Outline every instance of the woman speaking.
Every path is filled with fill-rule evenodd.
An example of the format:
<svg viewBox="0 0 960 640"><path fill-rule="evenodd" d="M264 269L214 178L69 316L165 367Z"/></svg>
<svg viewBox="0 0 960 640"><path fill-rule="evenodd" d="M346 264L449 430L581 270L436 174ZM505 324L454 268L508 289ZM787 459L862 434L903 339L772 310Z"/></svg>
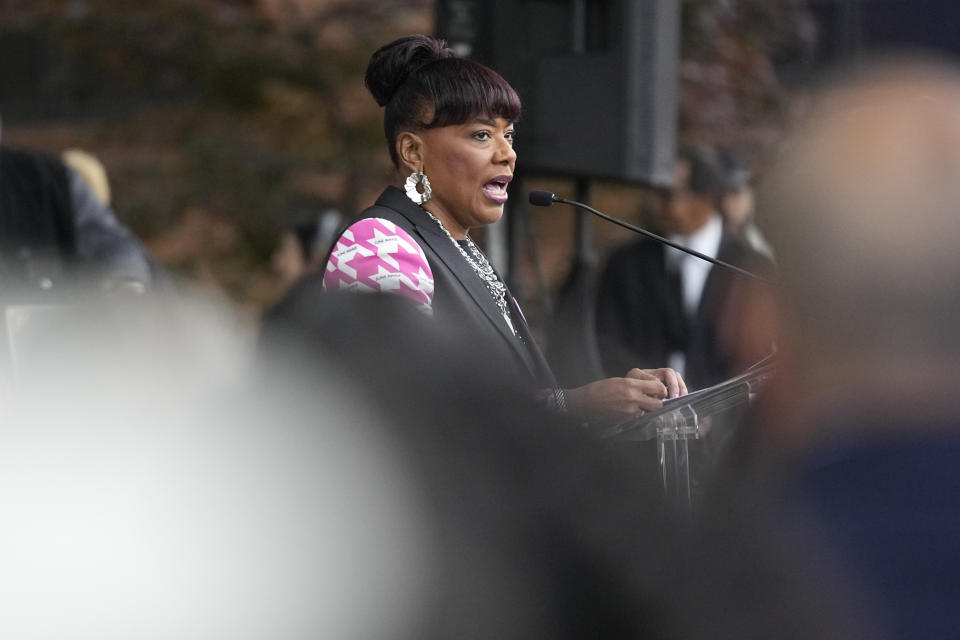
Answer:
<svg viewBox="0 0 960 640"><path fill-rule="evenodd" d="M413 301L433 322L442 323L473 346L480 345L490 361L522 373L550 405L589 421L619 422L661 406L661 399L686 394L684 381L673 369L631 370L623 377L599 380L577 388L560 390L510 291L468 233L501 218L517 157L513 144L521 103L515 91L499 74L474 61L458 57L440 40L417 34L388 43L373 54L366 71L365 84L379 105L385 108L384 126L389 152L405 188L388 187L368 210L338 238L325 266L323 282L326 291L376 291L397 293Z"/></svg>

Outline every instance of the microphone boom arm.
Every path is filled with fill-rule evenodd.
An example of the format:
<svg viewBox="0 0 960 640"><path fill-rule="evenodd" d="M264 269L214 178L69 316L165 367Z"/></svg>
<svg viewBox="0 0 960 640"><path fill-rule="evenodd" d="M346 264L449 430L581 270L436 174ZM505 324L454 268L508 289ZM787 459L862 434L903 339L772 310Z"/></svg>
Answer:
<svg viewBox="0 0 960 640"><path fill-rule="evenodd" d="M772 280L718 259L713 258L697 251L684 246L649 231L612 217L582 203L565 199L550 193L552 202L558 202L581 208L593 214L617 225L650 238L666 245L714 264L734 271L768 285L775 284Z"/></svg>

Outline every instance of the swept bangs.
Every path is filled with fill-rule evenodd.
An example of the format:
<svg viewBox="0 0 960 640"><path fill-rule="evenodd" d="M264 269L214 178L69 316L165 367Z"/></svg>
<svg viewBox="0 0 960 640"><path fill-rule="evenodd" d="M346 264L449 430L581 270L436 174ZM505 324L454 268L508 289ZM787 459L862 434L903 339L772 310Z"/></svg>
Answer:
<svg viewBox="0 0 960 640"><path fill-rule="evenodd" d="M516 92L504 78L494 71L472 60L460 58L448 58L431 63L417 73L418 79L423 89L423 95L433 108L433 118L425 127L432 128L463 124L478 117L501 118L514 122L520 118L521 102Z"/></svg>
<svg viewBox="0 0 960 640"><path fill-rule="evenodd" d="M401 164L394 144L400 132L464 124L478 118L503 118L514 123L520 118L521 104L518 94L502 76L480 63L464 58L449 57L431 61L416 69L397 89L386 105L384 120L384 130L391 159L397 168Z"/></svg>

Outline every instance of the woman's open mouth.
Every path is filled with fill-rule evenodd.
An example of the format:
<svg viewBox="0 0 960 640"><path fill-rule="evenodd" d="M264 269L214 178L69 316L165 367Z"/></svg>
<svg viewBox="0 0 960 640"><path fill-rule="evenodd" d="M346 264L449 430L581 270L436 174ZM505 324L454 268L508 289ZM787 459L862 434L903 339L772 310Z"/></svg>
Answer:
<svg viewBox="0 0 960 640"><path fill-rule="evenodd" d="M486 196L491 200L498 204L504 204L508 199L507 186L512 179L512 176L505 175L496 177L485 184L482 189Z"/></svg>

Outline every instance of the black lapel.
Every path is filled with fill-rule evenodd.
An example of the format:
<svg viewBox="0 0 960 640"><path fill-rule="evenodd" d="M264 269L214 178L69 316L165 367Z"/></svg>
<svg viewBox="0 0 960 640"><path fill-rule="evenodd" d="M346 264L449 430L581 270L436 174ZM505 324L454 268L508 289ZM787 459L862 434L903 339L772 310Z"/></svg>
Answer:
<svg viewBox="0 0 960 640"><path fill-rule="evenodd" d="M522 349L525 361L540 385L555 388L559 386L546 358L537 344L516 299L508 291L508 302L517 331L524 341L526 348Z"/></svg>
<svg viewBox="0 0 960 640"><path fill-rule="evenodd" d="M685 335L689 320L684 309L681 278L678 270L666 268L666 248L658 242L651 253L652 259L649 265L644 266L650 269L651 276L649 280L655 290L656 300L651 301L651 309L661 308L665 316L664 334L668 334L672 332ZM674 348L671 344L668 350Z"/></svg>
<svg viewBox="0 0 960 640"><path fill-rule="evenodd" d="M453 274L489 321L492 326L521 358L535 375L539 374L531 359L530 353L508 327L499 308L493 300L486 286L465 260L455 245L434 220L430 218L424 210L409 200L403 192L391 186L377 200L378 205L385 206L399 212L411 222L432 251ZM515 323L523 323L522 318L516 318ZM512 295L507 291L508 300Z"/></svg>

